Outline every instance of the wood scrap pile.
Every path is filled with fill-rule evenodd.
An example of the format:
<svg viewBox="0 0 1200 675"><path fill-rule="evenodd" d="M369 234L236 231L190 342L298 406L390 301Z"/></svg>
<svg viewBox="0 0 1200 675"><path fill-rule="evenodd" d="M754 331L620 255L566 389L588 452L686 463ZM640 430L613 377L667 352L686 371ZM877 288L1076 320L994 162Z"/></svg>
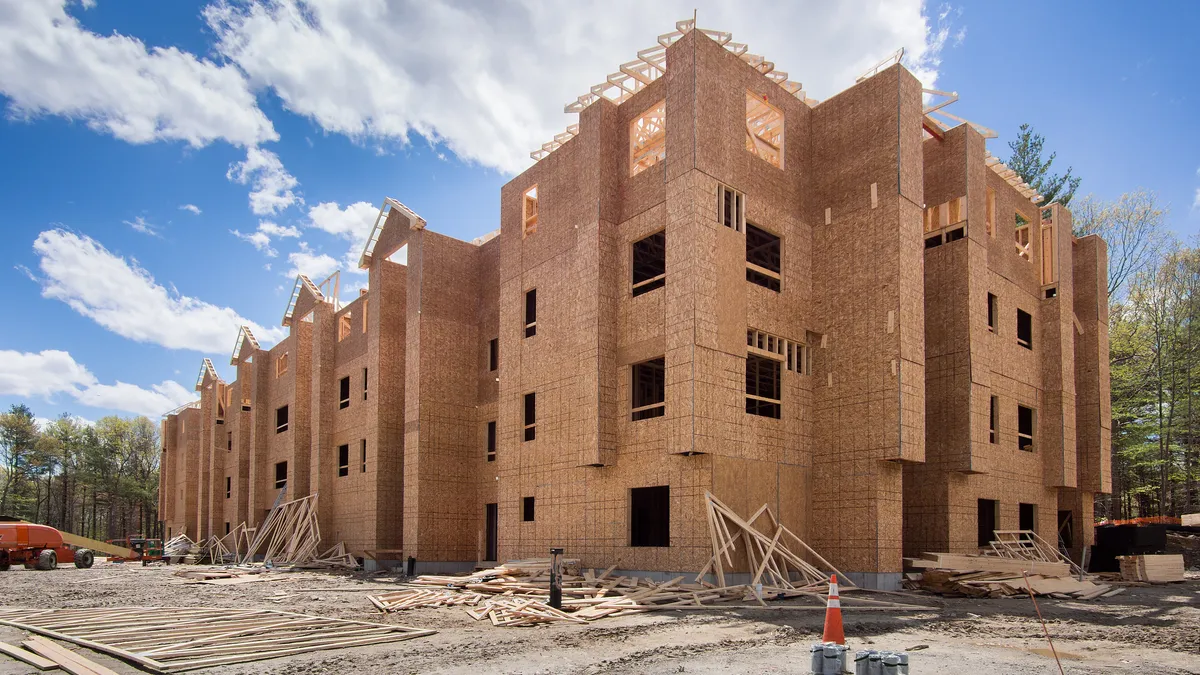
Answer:
<svg viewBox="0 0 1200 675"><path fill-rule="evenodd" d="M1178 554L1150 555L1117 556L1120 566L1121 578L1126 581L1157 583L1166 583L1184 581L1184 569L1183 556Z"/></svg>
<svg viewBox="0 0 1200 675"><path fill-rule="evenodd" d="M289 565L306 568L358 567L358 561L348 554L341 543L323 552L319 550L321 538L317 515L318 494L276 504L272 509L239 560L240 565L250 564L258 553L262 551L262 565L267 566Z"/></svg>
<svg viewBox="0 0 1200 675"><path fill-rule="evenodd" d="M1067 564L1072 572L1079 575L1084 574L1084 570L1073 562L1056 547L1043 539L1032 530L993 530L995 538L989 544L990 550L987 554L1015 560L1026 560L1038 562L1057 562Z"/></svg>
<svg viewBox="0 0 1200 675"><path fill-rule="evenodd" d="M984 571L964 571L956 569L928 569L916 576L918 588L943 595L989 598L1026 597L1030 589L1038 596L1046 595L1062 599L1073 599L1088 600L1100 597L1109 597L1123 592L1124 588L1096 582L1089 579L1079 580L1070 576L1048 577L1036 574L1029 574L1027 589L1025 577L1019 573Z"/></svg>
<svg viewBox="0 0 1200 675"><path fill-rule="evenodd" d="M178 562L188 556L199 556L201 550L199 546L185 534L181 533L167 541L163 546L163 556L170 559L174 562Z"/></svg>
<svg viewBox="0 0 1200 675"><path fill-rule="evenodd" d="M248 527L244 521L221 537L212 536L201 545L201 559L217 564L241 561L244 552L253 543L255 528Z"/></svg>
<svg viewBox="0 0 1200 675"><path fill-rule="evenodd" d="M816 588L826 587L832 575L837 575L843 588L853 588L854 584L796 535L778 521L766 503L745 520L707 491L705 495L713 554L696 579L700 582L710 570L714 573L719 586L726 586L725 574L727 565L730 570L743 566L752 573L749 585L756 586L760 583L781 589ZM825 567L819 568L803 559L788 546L795 546L814 561ZM767 529L764 533L754 525L762 520Z"/></svg>

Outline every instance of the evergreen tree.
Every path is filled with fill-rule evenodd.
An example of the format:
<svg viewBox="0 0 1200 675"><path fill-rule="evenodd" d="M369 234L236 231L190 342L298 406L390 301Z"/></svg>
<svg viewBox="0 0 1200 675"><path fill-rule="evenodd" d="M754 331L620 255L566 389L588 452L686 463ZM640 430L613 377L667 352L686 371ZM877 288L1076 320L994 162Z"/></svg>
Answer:
<svg viewBox="0 0 1200 675"><path fill-rule="evenodd" d="M1044 162L1042 158L1045 139L1026 123L1021 126L1017 139L1008 143L1012 153L1006 163L1012 169L1028 184L1044 197L1044 205L1056 202L1068 206L1082 179L1072 175L1073 167L1069 167L1065 175L1050 174L1050 170L1057 154L1052 152Z"/></svg>

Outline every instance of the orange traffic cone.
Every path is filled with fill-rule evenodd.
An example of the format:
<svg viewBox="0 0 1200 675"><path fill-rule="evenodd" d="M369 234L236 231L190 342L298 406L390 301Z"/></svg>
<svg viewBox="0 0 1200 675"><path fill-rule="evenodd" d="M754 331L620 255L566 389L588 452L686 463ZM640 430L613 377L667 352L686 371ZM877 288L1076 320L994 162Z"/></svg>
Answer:
<svg viewBox="0 0 1200 675"><path fill-rule="evenodd" d="M826 643L832 642L843 645L845 644L845 638L836 575L830 575L828 601L822 641Z"/></svg>

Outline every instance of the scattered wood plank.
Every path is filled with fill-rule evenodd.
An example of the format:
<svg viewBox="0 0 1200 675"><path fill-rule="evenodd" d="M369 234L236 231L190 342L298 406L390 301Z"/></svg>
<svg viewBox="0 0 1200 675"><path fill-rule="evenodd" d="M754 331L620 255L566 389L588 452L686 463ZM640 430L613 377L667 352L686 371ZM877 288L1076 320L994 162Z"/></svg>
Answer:
<svg viewBox="0 0 1200 675"><path fill-rule="evenodd" d="M43 657L34 652L6 643L0 642L0 652L40 670L44 671L59 668L59 664L55 661Z"/></svg>
<svg viewBox="0 0 1200 675"><path fill-rule="evenodd" d="M1184 581L1184 567L1183 556L1179 554L1169 554L1167 555L1152 555L1118 556L1122 580L1155 583L1166 583Z"/></svg>
<svg viewBox="0 0 1200 675"><path fill-rule="evenodd" d="M22 643L24 647L55 663L63 670L74 675L118 675L115 671L94 662L73 651L69 650L38 636L32 636Z"/></svg>

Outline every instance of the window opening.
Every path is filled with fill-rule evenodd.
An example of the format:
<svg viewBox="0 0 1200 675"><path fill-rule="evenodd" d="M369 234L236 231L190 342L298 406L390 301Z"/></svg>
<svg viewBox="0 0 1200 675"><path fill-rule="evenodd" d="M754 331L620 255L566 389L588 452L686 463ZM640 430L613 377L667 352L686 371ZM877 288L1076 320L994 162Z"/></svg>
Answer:
<svg viewBox="0 0 1200 675"><path fill-rule="evenodd" d="M748 91L746 95L746 149L756 156L779 168L783 168L783 156L785 123L782 111L767 102L766 97L757 95Z"/></svg>
<svg viewBox="0 0 1200 675"><path fill-rule="evenodd" d="M738 232L743 232L745 224L745 198L743 194L729 187L721 185L718 190L718 211L721 215L723 225Z"/></svg>
<svg viewBox="0 0 1200 675"><path fill-rule="evenodd" d="M489 341L488 345L489 355L488 360L490 373L498 370L499 350L499 345L498 338L494 338Z"/></svg>
<svg viewBox="0 0 1200 675"><path fill-rule="evenodd" d="M527 338L536 335L537 321L537 302L536 289L531 289L525 293L525 337Z"/></svg>
<svg viewBox="0 0 1200 675"><path fill-rule="evenodd" d="M665 133L665 99L653 106L630 124L630 177L635 175L664 160L666 156Z"/></svg>
<svg viewBox="0 0 1200 675"><path fill-rule="evenodd" d="M531 392L524 395L524 408L523 421L524 419L523 438L524 441L531 441L535 440L536 432L536 393Z"/></svg>
<svg viewBox="0 0 1200 675"><path fill-rule="evenodd" d="M275 364L276 365L275 372L277 378L287 373L288 369L288 354L286 352L277 358Z"/></svg>
<svg viewBox="0 0 1200 675"><path fill-rule="evenodd" d="M496 459L496 421L489 421L486 426L486 458L488 462L494 462Z"/></svg>
<svg viewBox="0 0 1200 675"><path fill-rule="evenodd" d="M1031 315L1019 309L1017 311L1017 340L1018 344L1027 349L1032 349L1032 326Z"/></svg>
<svg viewBox="0 0 1200 675"><path fill-rule="evenodd" d="M285 487L287 480L287 461L275 463L275 477L274 488L279 489Z"/></svg>
<svg viewBox="0 0 1200 675"><path fill-rule="evenodd" d="M670 545L670 500L669 485L630 489L630 545L634 547L666 547Z"/></svg>
<svg viewBox="0 0 1200 675"><path fill-rule="evenodd" d="M284 405L276 410L276 430L278 434L288 430L289 417L288 412L288 406Z"/></svg>
<svg viewBox="0 0 1200 675"><path fill-rule="evenodd" d="M989 236L995 236L995 221L996 199L996 194L994 189L990 187L986 189L986 231Z"/></svg>
<svg viewBox="0 0 1200 675"><path fill-rule="evenodd" d="M665 357L661 357L641 363L632 366L632 420L636 421L664 416L665 412Z"/></svg>
<svg viewBox="0 0 1200 675"><path fill-rule="evenodd" d="M338 447L338 477L344 477L348 476L349 470L349 444L343 444Z"/></svg>
<svg viewBox="0 0 1200 675"><path fill-rule="evenodd" d="M977 509L977 543L979 547L988 547L994 538L994 533L998 526L997 518L998 508L998 500L979 499Z"/></svg>
<svg viewBox="0 0 1200 675"><path fill-rule="evenodd" d="M945 239L946 243L963 239L965 235L965 228L956 228L947 232Z"/></svg>
<svg viewBox="0 0 1200 675"><path fill-rule="evenodd" d="M232 432L227 432L227 452L232 452Z"/></svg>
<svg viewBox="0 0 1200 675"><path fill-rule="evenodd" d="M746 223L746 257L747 265L746 280L776 292L781 290L781 242L780 238L750 223Z"/></svg>
<svg viewBox="0 0 1200 675"><path fill-rule="evenodd" d="M778 419L781 415L780 372L780 361L755 354L748 354L746 361L746 413Z"/></svg>
<svg viewBox="0 0 1200 675"><path fill-rule="evenodd" d="M368 385L369 381L368 374L368 368L362 368L362 397L364 401L368 399Z"/></svg>
<svg viewBox="0 0 1200 675"><path fill-rule="evenodd" d="M939 234L926 238L924 242L926 250L940 246L943 242L943 236L939 232Z"/></svg>
<svg viewBox="0 0 1200 675"><path fill-rule="evenodd" d="M1015 241L1017 254L1026 260L1031 262L1031 252L1030 239L1031 233L1029 220L1018 212L1014 214L1015 216Z"/></svg>
<svg viewBox="0 0 1200 675"><path fill-rule="evenodd" d="M538 186L534 185L525 192L523 198L523 238L536 233L538 222Z"/></svg>
<svg viewBox="0 0 1200 675"><path fill-rule="evenodd" d="M998 437L999 397L991 395L989 405L989 443L996 444Z"/></svg>
<svg viewBox="0 0 1200 675"><path fill-rule="evenodd" d="M665 286L665 231L660 231L633 243L632 248L632 293L634 297Z"/></svg>
<svg viewBox="0 0 1200 675"><path fill-rule="evenodd" d="M525 522L531 522L535 520L535 497L531 496L527 496L522 498L522 520Z"/></svg>
<svg viewBox="0 0 1200 675"><path fill-rule="evenodd" d="M998 313L998 300L997 296L991 293L987 293L987 326L989 331L995 332L996 324L996 317Z"/></svg>
<svg viewBox="0 0 1200 675"><path fill-rule="evenodd" d="M1018 449L1025 451L1033 451L1035 414L1033 409L1028 407L1018 405Z"/></svg>
<svg viewBox="0 0 1200 675"><path fill-rule="evenodd" d="M367 469L367 443L366 439L362 439L360 443L361 467L361 473L366 473Z"/></svg>
<svg viewBox="0 0 1200 675"><path fill-rule="evenodd" d="M225 498L230 500L231 496L231 477L226 475L225 480Z"/></svg>
<svg viewBox="0 0 1200 675"><path fill-rule="evenodd" d="M1036 531L1036 505L1029 503L1019 503L1019 530Z"/></svg>
<svg viewBox="0 0 1200 675"><path fill-rule="evenodd" d="M349 376L339 379L339 409L344 409L350 406L350 380Z"/></svg>
<svg viewBox="0 0 1200 675"><path fill-rule="evenodd" d="M340 317L339 316L338 327L337 341L340 342L350 335L352 330L352 319L351 314L348 312Z"/></svg>

